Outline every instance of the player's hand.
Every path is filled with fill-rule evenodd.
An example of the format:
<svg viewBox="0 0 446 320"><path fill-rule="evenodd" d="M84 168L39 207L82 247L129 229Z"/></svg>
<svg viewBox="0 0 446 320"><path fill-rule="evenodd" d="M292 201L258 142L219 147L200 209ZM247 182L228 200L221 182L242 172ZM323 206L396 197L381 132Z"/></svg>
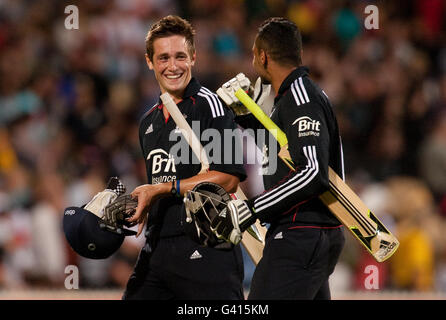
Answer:
<svg viewBox="0 0 446 320"><path fill-rule="evenodd" d="M248 109L242 105L235 95L235 92L240 89L242 89L250 95L252 95L253 89L250 80L243 73L239 73L233 78L228 81L221 86L216 92L220 98L224 101L226 105L234 111L236 115L243 115L249 113Z"/></svg>
<svg viewBox="0 0 446 320"><path fill-rule="evenodd" d="M138 229L136 237L138 237L142 232L146 223L149 210L151 206L155 200L158 196L159 192L159 188L155 185L146 184L137 187L133 190L131 194L132 198L136 199L138 200L138 204L134 215L126 220L129 222L138 222Z"/></svg>
<svg viewBox="0 0 446 320"><path fill-rule="evenodd" d="M253 223L255 222L255 218L251 210L245 201L238 199L229 201L227 205L211 222L211 229L219 239L223 239L237 245L241 241L243 232Z"/></svg>

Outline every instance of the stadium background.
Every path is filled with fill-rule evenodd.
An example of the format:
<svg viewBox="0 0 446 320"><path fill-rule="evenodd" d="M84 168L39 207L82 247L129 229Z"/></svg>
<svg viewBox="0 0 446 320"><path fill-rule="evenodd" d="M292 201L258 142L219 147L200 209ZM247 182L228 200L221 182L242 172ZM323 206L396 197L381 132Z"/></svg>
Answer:
<svg viewBox="0 0 446 320"><path fill-rule="evenodd" d="M0 5L0 299L118 299L131 271L143 239L127 238L120 251L107 260L97 261L82 259L69 249L61 229L62 212L67 205L83 205L97 192L102 190L110 175L119 175L130 190L145 182L145 170L138 143L138 119L157 99L159 88L144 59L144 39L150 24L166 14L177 14L189 19L196 29L197 62L193 72L201 83L213 90L240 71L255 79L251 65L251 45L258 26L268 16L285 16L296 22L303 33L303 62L310 67L311 74L329 96L335 108L343 138L347 181L401 241L400 250L387 262L377 265L349 235L340 261L331 279L333 297L339 299L445 298L446 294L446 88L446 3L441 0L382 1L198 0L187 1L161 0L67 1L45 0L1 0ZM379 30L366 30L364 8L371 3L379 8ZM71 4L79 7L79 30L65 30L65 7ZM71 265L79 267L79 290L67 290L64 285L66 277L65 268ZM379 278L378 289L367 289L370 265L376 265ZM254 267L246 260L246 289Z"/></svg>

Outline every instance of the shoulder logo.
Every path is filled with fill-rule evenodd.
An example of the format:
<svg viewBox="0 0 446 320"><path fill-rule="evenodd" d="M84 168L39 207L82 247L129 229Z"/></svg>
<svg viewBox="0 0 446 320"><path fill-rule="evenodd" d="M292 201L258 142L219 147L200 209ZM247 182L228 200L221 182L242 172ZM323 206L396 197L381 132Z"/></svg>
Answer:
<svg viewBox="0 0 446 320"><path fill-rule="evenodd" d="M150 125L146 131L145 134L149 134L153 132L153 124L150 124Z"/></svg>
<svg viewBox="0 0 446 320"><path fill-rule="evenodd" d="M281 232L277 233L274 237L274 239L283 239L283 234L284 233Z"/></svg>
<svg viewBox="0 0 446 320"><path fill-rule="evenodd" d="M76 213L74 209L69 209L71 210L67 210L63 213L66 215L74 215Z"/></svg>
<svg viewBox="0 0 446 320"><path fill-rule="evenodd" d="M292 124L293 125L297 124L299 135L299 137L303 137L312 135L315 136L319 136L320 134L320 121L314 120L307 116L303 116L296 119Z"/></svg>
<svg viewBox="0 0 446 320"><path fill-rule="evenodd" d="M199 250L195 250L190 257L191 260L199 259L203 257L202 256L198 251Z"/></svg>

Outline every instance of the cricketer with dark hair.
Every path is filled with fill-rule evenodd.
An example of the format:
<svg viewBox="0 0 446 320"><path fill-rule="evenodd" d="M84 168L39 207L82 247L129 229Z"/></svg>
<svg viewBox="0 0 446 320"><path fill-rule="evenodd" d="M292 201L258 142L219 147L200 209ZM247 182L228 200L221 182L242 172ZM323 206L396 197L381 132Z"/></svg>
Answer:
<svg viewBox="0 0 446 320"><path fill-rule="evenodd" d="M201 164L192 161L193 153L189 148L188 163L177 161L175 154L170 154L170 150L179 141L171 141L169 137L171 133L176 131L176 124L160 100L147 111L140 122L139 137L146 168L148 183L137 187L131 194L139 202L134 216L128 220L139 223L138 236L147 221L146 243L141 251L133 273L129 279L123 299L243 299L243 263L240 245L231 245L221 249L205 247L194 241L187 233L186 215L183 203L183 194L204 180L219 184L228 192L235 192L240 181L245 179L246 175L242 164L211 163L207 172L200 174ZM194 31L189 22L177 16L166 16L151 26L146 39L146 61L148 66L154 73L160 87L161 93L169 93L191 126L193 121L199 122L201 131L211 128L218 130L222 136L225 129L236 129L232 111L223 106L216 94L201 85L192 75L192 68L195 62ZM200 141L204 145L209 141Z"/></svg>
<svg viewBox="0 0 446 320"><path fill-rule="evenodd" d="M232 200L227 207L212 223L217 235L229 240L232 233L242 232L257 219L270 224L267 234L263 257L259 262L253 276L249 299L330 299L329 278L334 269L344 245L342 225L321 201L318 196L329 188L328 167L330 166L343 178L343 161L342 148L337 121L327 95L309 77L309 71L301 62L302 43L299 28L292 22L283 18L270 18L261 25L253 46L253 66L264 84L271 84L276 94L270 118L287 134L289 152L296 167L295 171L290 170L282 161L278 161L276 172L265 172L263 179L266 191L262 194L246 201ZM249 114L237 117L237 121L244 127L263 128L253 115ZM265 160L278 154L268 154L268 149L280 150L279 145L272 149L266 138L266 146L263 147ZM264 161L266 171L268 161Z"/></svg>

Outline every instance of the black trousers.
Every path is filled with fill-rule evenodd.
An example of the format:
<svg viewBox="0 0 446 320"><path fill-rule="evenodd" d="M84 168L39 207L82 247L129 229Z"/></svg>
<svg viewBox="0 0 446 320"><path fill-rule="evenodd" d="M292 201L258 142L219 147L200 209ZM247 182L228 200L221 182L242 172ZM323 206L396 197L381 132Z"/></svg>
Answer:
<svg viewBox="0 0 446 320"><path fill-rule="evenodd" d="M187 236L178 236L173 237L160 239L152 253L148 254L144 249L141 251L134 270L128 282L123 296L123 300L168 300L177 299L186 300L190 299L205 300L243 300L243 283L244 271L242 254L239 245L231 250L219 250L201 246L194 242Z"/></svg>
<svg viewBox="0 0 446 320"><path fill-rule="evenodd" d="M282 225L268 230L263 256L256 268L252 280L248 300L261 300L265 299L276 300L284 300L331 299L328 279L335 267L345 242L342 227L294 226Z"/></svg>

